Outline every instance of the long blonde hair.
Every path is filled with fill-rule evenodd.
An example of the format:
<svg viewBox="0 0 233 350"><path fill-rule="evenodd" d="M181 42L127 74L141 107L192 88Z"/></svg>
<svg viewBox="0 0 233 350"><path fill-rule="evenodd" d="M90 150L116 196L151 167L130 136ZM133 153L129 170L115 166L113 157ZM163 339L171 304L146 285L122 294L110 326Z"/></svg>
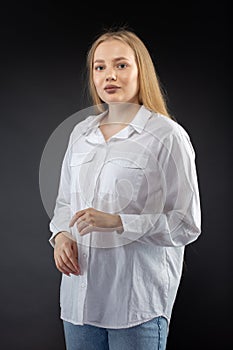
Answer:
<svg viewBox="0 0 233 350"><path fill-rule="evenodd" d="M103 102L98 95L93 80L93 64L95 49L103 42L112 39L120 40L130 46L134 53L139 75L139 102L152 111L157 112L172 119L174 119L169 113L166 104L165 97L159 82L152 59L146 47L142 41L133 31L124 29L113 30L109 29L102 33L92 44L87 54L87 62L89 90L90 95L94 104L100 107Z"/></svg>

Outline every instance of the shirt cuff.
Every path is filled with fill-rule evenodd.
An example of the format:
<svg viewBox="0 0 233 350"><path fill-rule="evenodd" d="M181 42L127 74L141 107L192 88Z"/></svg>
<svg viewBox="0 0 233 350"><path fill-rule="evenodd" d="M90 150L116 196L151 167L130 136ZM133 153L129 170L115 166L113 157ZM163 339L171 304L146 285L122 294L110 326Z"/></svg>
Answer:
<svg viewBox="0 0 233 350"><path fill-rule="evenodd" d="M56 225L52 222L50 222L49 227L51 233L52 231L52 234L50 238L49 237L49 242L52 246L54 249L55 245L55 238L58 233L63 232L67 232L68 235L71 235L71 231L69 227L65 224L60 225L60 228L59 225Z"/></svg>

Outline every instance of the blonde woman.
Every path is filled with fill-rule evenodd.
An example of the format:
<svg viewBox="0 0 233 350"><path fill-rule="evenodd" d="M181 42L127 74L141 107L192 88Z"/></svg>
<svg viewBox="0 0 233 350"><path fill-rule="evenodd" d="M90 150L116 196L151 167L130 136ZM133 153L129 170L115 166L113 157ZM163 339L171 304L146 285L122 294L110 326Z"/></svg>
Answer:
<svg viewBox="0 0 233 350"><path fill-rule="evenodd" d="M150 54L142 41L133 31L121 29L106 31L96 38L89 50L87 57L90 94L96 107L96 113L88 116L74 127L70 136L69 143L62 165L59 188L53 217L50 223L51 236L50 242L54 248L55 265L62 274L60 295L61 315L63 322L67 350L108 350L142 350L165 349L173 306L181 279L185 246L196 240L201 232L201 212L194 150L187 131L168 112L165 100Z"/></svg>

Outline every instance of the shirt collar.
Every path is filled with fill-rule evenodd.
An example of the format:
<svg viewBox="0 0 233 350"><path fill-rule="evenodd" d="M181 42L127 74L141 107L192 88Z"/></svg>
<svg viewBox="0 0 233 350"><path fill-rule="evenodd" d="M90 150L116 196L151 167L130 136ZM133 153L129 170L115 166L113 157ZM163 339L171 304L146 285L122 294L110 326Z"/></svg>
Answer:
<svg viewBox="0 0 233 350"><path fill-rule="evenodd" d="M149 110L143 105L142 105L131 122L128 124L133 128L139 133L143 131L146 124L152 112ZM100 121L107 113L107 111L105 111L97 115L93 115L91 119L83 130L83 134L84 134L88 135L92 130L98 128Z"/></svg>

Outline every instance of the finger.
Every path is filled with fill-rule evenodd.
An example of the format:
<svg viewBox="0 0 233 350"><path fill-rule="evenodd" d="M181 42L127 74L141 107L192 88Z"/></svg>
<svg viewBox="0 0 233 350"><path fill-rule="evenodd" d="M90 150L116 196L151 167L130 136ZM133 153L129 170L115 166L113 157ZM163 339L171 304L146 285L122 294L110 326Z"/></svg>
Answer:
<svg viewBox="0 0 233 350"><path fill-rule="evenodd" d="M75 257L74 256L72 251L67 251L69 252L63 252L63 254L61 256L62 261L66 268L69 268L72 273L76 273L79 272L79 268L78 263Z"/></svg>
<svg viewBox="0 0 233 350"><path fill-rule="evenodd" d="M77 225L78 231L79 233L83 231L84 229L85 228L91 225L91 224L86 221L86 218L84 214L82 217L77 220Z"/></svg>
<svg viewBox="0 0 233 350"><path fill-rule="evenodd" d="M87 225L80 230L82 231L79 231L80 235L83 236L93 231L95 227L93 225L89 224Z"/></svg>
<svg viewBox="0 0 233 350"><path fill-rule="evenodd" d="M74 251L74 256L77 260L78 262L78 247L77 243L73 243L72 247L73 253Z"/></svg>
<svg viewBox="0 0 233 350"><path fill-rule="evenodd" d="M70 222L69 227L72 227L75 223L79 217L81 217L84 213L85 215L86 210L80 210L82 211L78 211L72 218Z"/></svg>
<svg viewBox="0 0 233 350"><path fill-rule="evenodd" d="M85 224L86 220L86 217L84 213L82 216L77 219L76 218L76 222L75 220L76 225L79 225L80 223Z"/></svg>
<svg viewBox="0 0 233 350"><path fill-rule="evenodd" d="M80 273L80 267L78 261L78 249L77 244L78 243L74 242L71 247L71 251L70 249L66 251L65 249L65 252L66 254L69 260L69 261L72 265L75 270L75 271L79 271Z"/></svg>
<svg viewBox="0 0 233 350"><path fill-rule="evenodd" d="M77 245L75 242L72 246L72 254L68 255L68 257L70 261L70 262L75 270L75 271L79 271L80 273L80 267L78 261L78 250Z"/></svg>
<svg viewBox="0 0 233 350"><path fill-rule="evenodd" d="M60 256L58 256L58 258L57 256L55 260L56 264L56 265L59 271L60 271L67 274L71 273L71 271L64 263Z"/></svg>
<svg viewBox="0 0 233 350"><path fill-rule="evenodd" d="M86 221L79 221L81 222L77 223L77 227L79 232L80 232L86 227L89 225Z"/></svg>
<svg viewBox="0 0 233 350"><path fill-rule="evenodd" d="M58 270L63 273L67 275L67 276L71 275L69 274L72 273L72 271L66 267L63 263L61 258L59 257L55 259L55 263Z"/></svg>

